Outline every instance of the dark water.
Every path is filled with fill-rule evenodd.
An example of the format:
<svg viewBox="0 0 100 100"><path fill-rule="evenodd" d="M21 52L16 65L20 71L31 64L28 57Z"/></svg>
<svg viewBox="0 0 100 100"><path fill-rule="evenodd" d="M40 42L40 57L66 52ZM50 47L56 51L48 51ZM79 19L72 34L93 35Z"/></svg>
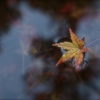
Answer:
<svg viewBox="0 0 100 100"><path fill-rule="evenodd" d="M100 54L100 8L100 4L99 0L90 1L90 0L84 1L86 0L70 0L56 1L50 0L52 1L46 1L34 0L34 3L32 0L26 1L21 2L16 0L5 0L0 3L1 6L0 9L0 49L0 99L12 99L43 100L79 100L83 99L87 100L91 99L100 100L100 60L99 62ZM71 27L72 29L79 38L85 37L85 44L89 50L84 59L88 62L86 64L86 61L78 73L70 62L66 62L62 64L55 68L56 63L63 54L63 50L52 46L53 43L64 41L69 41L70 39L68 28Z"/></svg>

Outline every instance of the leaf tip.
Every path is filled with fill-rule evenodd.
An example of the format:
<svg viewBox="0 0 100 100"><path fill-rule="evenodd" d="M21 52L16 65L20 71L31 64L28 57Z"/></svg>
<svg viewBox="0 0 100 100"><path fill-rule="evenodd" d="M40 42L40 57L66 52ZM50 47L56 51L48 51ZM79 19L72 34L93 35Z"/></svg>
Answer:
<svg viewBox="0 0 100 100"><path fill-rule="evenodd" d="M74 33L70 27L69 30L70 35L73 35Z"/></svg>
<svg viewBox="0 0 100 100"><path fill-rule="evenodd" d="M58 66L58 62L55 66L57 67Z"/></svg>
<svg viewBox="0 0 100 100"><path fill-rule="evenodd" d="M83 52L89 52L88 48L84 47L83 50Z"/></svg>
<svg viewBox="0 0 100 100"><path fill-rule="evenodd" d="M77 67L74 69L78 70L79 69L79 65L78 64L74 65Z"/></svg>
<svg viewBox="0 0 100 100"><path fill-rule="evenodd" d="M80 40L85 41L85 37L84 37Z"/></svg>
<svg viewBox="0 0 100 100"><path fill-rule="evenodd" d="M71 27L70 29L69 27L69 32L72 33Z"/></svg>
<svg viewBox="0 0 100 100"><path fill-rule="evenodd" d="M61 59L56 63L56 67L60 64L62 63L62 59Z"/></svg>
<svg viewBox="0 0 100 100"><path fill-rule="evenodd" d="M52 44L52 46L56 46L56 44Z"/></svg>
<svg viewBox="0 0 100 100"><path fill-rule="evenodd" d="M60 63L59 60L56 64L56 68Z"/></svg>

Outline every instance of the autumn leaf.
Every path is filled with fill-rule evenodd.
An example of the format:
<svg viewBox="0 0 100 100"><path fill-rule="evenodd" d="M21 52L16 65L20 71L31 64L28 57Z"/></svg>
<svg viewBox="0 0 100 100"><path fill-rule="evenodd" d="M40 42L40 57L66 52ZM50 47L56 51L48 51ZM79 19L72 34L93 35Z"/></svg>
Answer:
<svg viewBox="0 0 100 100"><path fill-rule="evenodd" d="M84 58L83 53L88 51L89 50L85 47L84 46L84 38L83 38L79 40L77 36L73 33L71 29L69 29L70 34L72 42L64 42L53 44L53 46L56 46L61 48L62 49L67 50L60 59L57 63L56 66L57 66L62 63L71 59L72 58L74 58L75 66L76 64L76 69L78 69Z"/></svg>

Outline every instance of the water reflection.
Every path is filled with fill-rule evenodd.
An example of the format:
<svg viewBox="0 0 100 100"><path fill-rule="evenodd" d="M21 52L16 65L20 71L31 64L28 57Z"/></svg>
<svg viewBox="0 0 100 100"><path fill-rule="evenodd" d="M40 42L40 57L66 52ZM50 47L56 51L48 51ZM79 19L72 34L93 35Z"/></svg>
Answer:
<svg viewBox="0 0 100 100"><path fill-rule="evenodd" d="M97 55L99 54L99 41L96 42L89 46L90 52L85 58L89 64L85 64L83 69L77 73L74 68L70 62L66 62L60 65L56 69L55 65L61 56L63 52L58 48L52 46L53 43L57 42L66 41L70 41L69 33L68 31L68 27L71 27L76 34L77 32L78 38L86 37L86 46L90 42L94 40L99 37L99 7L95 8L95 2L88 0L77 0L73 1L73 0L56 1L52 0L48 2L44 0L42 2L38 0L30 0L21 2L17 2L17 0L4 0L4 2L1 2L1 7L0 28L1 34L7 33L9 34L1 38L1 42L3 50L0 55L0 69L1 67L0 76L0 98L3 99L15 99L13 98L19 99L54 100L62 100L71 99L75 100L97 98L95 99L100 99L99 92L100 92L98 83L99 79L99 60ZM16 20L15 19L21 14L21 18ZM6 14L11 15L10 18ZM46 2L50 4L51 5L47 5ZM98 9L98 15L96 14ZM9 29L6 33L6 29ZM85 90L88 93L84 93ZM14 16L13 14L14 11ZM91 33L91 38L90 36Z"/></svg>

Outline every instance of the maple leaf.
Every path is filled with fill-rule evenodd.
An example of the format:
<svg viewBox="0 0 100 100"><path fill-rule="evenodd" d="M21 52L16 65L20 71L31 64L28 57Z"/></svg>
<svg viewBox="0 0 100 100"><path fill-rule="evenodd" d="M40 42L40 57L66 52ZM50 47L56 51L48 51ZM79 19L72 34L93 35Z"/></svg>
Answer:
<svg viewBox="0 0 100 100"><path fill-rule="evenodd" d="M78 69L83 60L84 56L83 57L83 53L87 52L89 50L85 47L84 46L84 38L83 38L79 40L77 36L73 33L71 29L69 27L69 30L72 42L64 42L53 44L53 46L56 46L61 48L62 49L67 50L67 53L66 51L57 63L56 66L57 66L62 63L71 59L72 58L74 58L75 66L76 64L76 69Z"/></svg>

